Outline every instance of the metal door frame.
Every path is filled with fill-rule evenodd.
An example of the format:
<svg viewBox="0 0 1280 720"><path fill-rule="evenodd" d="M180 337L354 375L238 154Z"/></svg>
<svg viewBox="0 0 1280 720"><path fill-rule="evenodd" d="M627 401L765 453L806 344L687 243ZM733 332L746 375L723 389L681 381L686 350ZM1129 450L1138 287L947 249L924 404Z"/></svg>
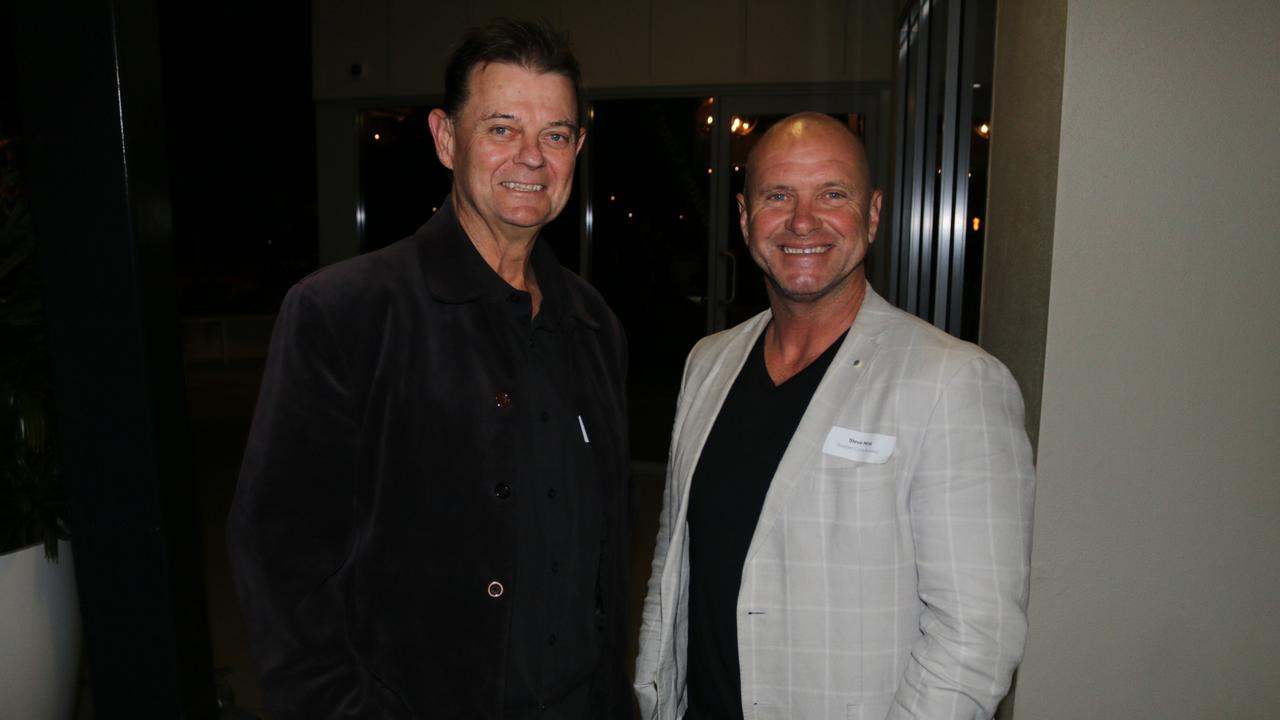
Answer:
<svg viewBox="0 0 1280 720"><path fill-rule="evenodd" d="M899 25L894 128L897 139L894 160L898 205L890 220L894 246L888 296L898 306L959 337L961 332L968 209L970 150L968 139L972 111L974 62L978 0L915 0L904 11Z"/></svg>

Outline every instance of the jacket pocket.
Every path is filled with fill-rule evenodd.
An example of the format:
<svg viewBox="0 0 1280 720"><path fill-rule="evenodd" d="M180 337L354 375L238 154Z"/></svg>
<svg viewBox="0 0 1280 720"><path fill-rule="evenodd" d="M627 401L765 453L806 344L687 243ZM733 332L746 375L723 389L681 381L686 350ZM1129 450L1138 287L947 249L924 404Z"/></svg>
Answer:
<svg viewBox="0 0 1280 720"><path fill-rule="evenodd" d="M893 694L876 697L871 697L861 702L846 705L846 720L883 720L887 715L892 704Z"/></svg>

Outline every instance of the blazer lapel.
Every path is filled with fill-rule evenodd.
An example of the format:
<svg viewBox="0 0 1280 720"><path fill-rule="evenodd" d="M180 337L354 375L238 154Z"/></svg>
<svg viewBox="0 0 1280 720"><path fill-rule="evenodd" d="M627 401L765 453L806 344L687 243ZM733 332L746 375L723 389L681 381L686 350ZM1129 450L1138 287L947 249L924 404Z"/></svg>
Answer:
<svg viewBox="0 0 1280 720"><path fill-rule="evenodd" d="M662 605L671 610L664 612L659 647L669 647L679 610L678 594L688 588L688 558L686 546L686 524L692 477L712 426L753 345L771 317L771 313L767 310L727 332L723 347L708 349L711 354L704 362L699 354L693 355L682 392L692 394L681 398L673 439L674 451L668 471L670 486L666 491L675 494L675 510L661 583Z"/></svg>
<svg viewBox="0 0 1280 720"><path fill-rule="evenodd" d="M674 477L681 481L680 518L685 517L692 477L709 433L731 388L763 328L767 326L771 313L765 311L740 326L721 351L712 359L708 368L701 372L696 368L692 369L689 389L696 394L686 402L688 410L679 434L692 433L677 444L677 455L674 459L676 472Z"/></svg>
<svg viewBox="0 0 1280 720"><path fill-rule="evenodd" d="M746 557L746 564L751 562L770 533L794 492L818 461L826 436L866 375L866 370L878 348L878 338L883 328L883 309L887 303L868 287L866 297L855 321L814 394L781 460L769 487Z"/></svg>

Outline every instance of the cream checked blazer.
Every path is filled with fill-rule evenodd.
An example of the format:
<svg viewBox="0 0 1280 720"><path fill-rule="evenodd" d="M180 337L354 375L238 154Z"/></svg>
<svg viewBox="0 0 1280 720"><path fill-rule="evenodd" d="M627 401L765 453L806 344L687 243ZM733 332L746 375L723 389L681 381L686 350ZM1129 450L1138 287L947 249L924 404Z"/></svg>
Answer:
<svg viewBox="0 0 1280 720"><path fill-rule="evenodd" d="M736 608L743 712L747 719L990 718L1007 689L1024 647L1034 484L1034 474L1019 388L1005 367L985 352L895 308L869 289L861 310L810 403L772 479L746 559ZM644 720L677 720L686 709L688 552L686 520L691 479L714 418L770 315L767 311L740 325L701 340L688 357L675 422L660 526L643 613L634 683Z"/></svg>

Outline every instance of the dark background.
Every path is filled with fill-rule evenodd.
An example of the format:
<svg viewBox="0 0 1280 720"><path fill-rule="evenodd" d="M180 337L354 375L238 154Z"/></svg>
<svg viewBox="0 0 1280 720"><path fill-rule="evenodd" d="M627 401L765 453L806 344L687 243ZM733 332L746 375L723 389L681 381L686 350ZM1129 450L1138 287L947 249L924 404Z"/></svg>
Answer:
<svg viewBox="0 0 1280 720"><path fill-rule="evenodd" d="M205 4L161 3L159 11L163 96L172 208L175 269L181 313L187 315L226 313L274 313L284 292L295 281L316 268L315 116L311 92L310 2L295 0L263 3L233 0Z"/></svg>

